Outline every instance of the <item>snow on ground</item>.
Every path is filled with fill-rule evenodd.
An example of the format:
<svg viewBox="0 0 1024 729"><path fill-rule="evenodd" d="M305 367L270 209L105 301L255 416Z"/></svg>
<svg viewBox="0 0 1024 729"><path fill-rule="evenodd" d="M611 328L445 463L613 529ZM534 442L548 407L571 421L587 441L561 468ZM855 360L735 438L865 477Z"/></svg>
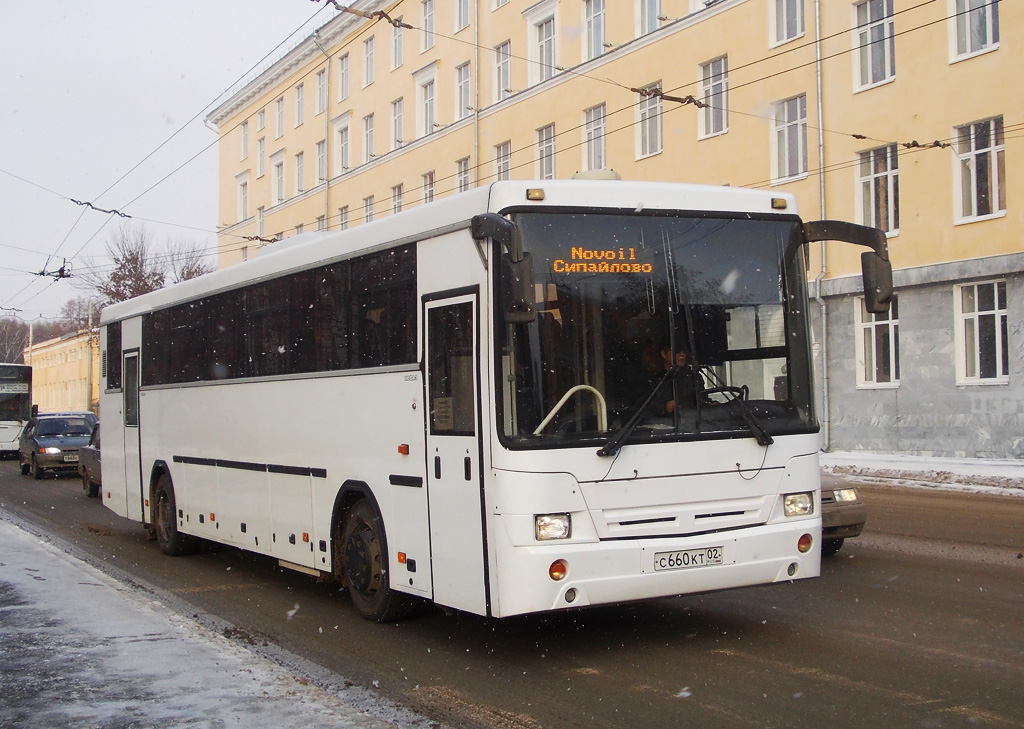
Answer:
<svg viewBox="0 0 1024 729"><path fill-rule="evenodd" d="M264 727L306 729L311 726L374 729L431 725L428 721L397 708L388 708L384 699L375 696L373 709L360 709L329 691L174 611L137 586L126 585L11 523L0 511L0 726L27 729L198 727L216 729ZM358 703L366 704L365 690L355 689Z"/></svg>
<svg viewBox="0 0 1024 729"><path fill-rule="evenodd" d="M903 486L926 487L1017 496L1024 496L1024 460L954 459L900 455L889 455L861 452L829 452L819 454L823 473L864 482L887 483Z"/></svg>

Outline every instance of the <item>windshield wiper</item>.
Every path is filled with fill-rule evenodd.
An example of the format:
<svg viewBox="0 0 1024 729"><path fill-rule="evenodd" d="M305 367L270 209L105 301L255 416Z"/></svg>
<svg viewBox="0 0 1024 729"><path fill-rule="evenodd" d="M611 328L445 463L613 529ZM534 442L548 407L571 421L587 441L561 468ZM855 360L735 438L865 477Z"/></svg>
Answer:
<svg viewBox="0 0 1024 729"><path fill-rule="evenodd" d="M655 397L667 380L679 370L679 366L673 365L665 371L664 375L660 378L646 398L640 404L629 419L596 453L600 456L609 456L617 454L621 447L638 425L649 408Z"/></svg>

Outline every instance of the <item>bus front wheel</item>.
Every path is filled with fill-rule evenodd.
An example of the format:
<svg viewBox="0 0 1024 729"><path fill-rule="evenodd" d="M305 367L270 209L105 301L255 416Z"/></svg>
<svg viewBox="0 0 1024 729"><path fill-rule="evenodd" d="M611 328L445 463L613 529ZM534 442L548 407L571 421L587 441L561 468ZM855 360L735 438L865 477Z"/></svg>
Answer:
<svg viewBox="0 0 1024 729"><path fill-rule="evenodd" d="M387 570L388 563L380 517L367 499L355 503L345 516L341 535L342 575L344 583L357 610L364 618L378 622L387 622L401 619L411 615L417 603L414 597L390 589Z"/></svg>
<svg viewBox="0 0 1024 729"><path fill-rule="evenodd" d="M170 478L166 473L159 477L154 490L152 520L160 550L165 554L171 556L179 556L194 553L199 545L196 538L179 532L177 528L177 518L175 496L173 486Z"/></svg>

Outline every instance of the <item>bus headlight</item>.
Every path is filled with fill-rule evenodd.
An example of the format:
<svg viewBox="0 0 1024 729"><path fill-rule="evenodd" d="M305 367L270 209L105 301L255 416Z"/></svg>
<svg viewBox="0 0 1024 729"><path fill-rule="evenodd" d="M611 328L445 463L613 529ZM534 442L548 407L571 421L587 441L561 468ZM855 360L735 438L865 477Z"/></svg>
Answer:
<svg viewBox="0 0 1024 729"><path fill-rule="evenodd" d="M807 516L814 513L814 501L812 493L806 492L804 493L788 494L784 496L784 516L789 517Z"/></svg>
<svg viewBox="0 0 1024 729"><path fill-rule="evenodd" d="M535 515L535 537L537 541L544 541L560 539L568 539L571 535L571 516L567 513L559 514L547 514Z"/></svg>
<svg viewBox="0 0 1024 729"><path fill-rule="evenodd" d="M857 494L855 489L851 488L844 489L837 489L833 491L835 500L839 502L852 502L857 500Z"/></svg>

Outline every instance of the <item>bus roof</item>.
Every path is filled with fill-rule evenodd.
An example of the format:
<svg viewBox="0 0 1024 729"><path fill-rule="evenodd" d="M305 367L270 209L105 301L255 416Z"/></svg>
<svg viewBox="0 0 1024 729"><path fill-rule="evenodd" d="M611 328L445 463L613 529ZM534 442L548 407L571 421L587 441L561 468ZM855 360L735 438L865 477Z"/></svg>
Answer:
<svg viewBox="0 0 1024 729"><path fill-rule="evenodd" d="M796 215L796 203L793 195L728 187L657 182L591 180L498 181L344 231L307 233L282 240L262 249L255 258L103 308L101 319L103 325L291 272L323 265L370 251L416 241L467 227L474 215L525 207L562 208L581 210L661 210ZM527 199L527 190L542 191L540 195Z"/></svg>

